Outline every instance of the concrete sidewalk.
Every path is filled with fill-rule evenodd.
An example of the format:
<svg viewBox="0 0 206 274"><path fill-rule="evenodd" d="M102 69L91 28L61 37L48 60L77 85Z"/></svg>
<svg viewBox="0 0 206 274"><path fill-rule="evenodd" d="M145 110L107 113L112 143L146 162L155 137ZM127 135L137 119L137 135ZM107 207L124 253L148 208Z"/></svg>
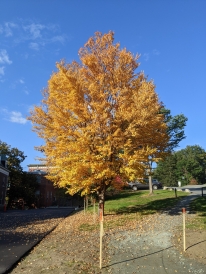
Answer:
<svg viewBox="0 0 206 274"><path fill-rule="evenodd" d="M199 263L184 256L183 252L179 252L173 244L173 239L177 227L182 225L182 208L185 207L189 218L194 216L189 209L189 205L191 201L200 196L192 194L186 197L170 210L166 210L157 216L157 220L155 224L151 224L146 233L140 233L137 227L137 231L127 231L121 232L112 236L108 239L110 252L110 262L109 264L102 273L106 274L107 272L114 274L118 273L123 274L127 273L132 274L138 273L147 274L194 273L206 273L206 264Z"/></svg>

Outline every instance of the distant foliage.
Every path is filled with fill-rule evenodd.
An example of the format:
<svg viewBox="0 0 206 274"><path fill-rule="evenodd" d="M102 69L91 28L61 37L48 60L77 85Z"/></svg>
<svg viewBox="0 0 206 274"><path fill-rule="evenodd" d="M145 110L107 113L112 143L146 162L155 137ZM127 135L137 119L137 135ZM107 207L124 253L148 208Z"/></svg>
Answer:
<svg viewBox="0 0 206 274"><path fill-rule="evenodd" d="M169 138L168 145L165 149L169 152L175 151L173 150L178 147L180 142L187 137L185 135L184 129L186 125L187 119L184 114L180 114L173 116L172 117L171 112L170 110L163 107L160 111L164 116L165 120L164 120L167 125L167 131Z"/></svg>
<svg viewBox="0 0 206 274"><path fill-rule="evenodd" d="M164 185L169 186L177 186L178 181L181 181L182 185L191 184L202 184L206 183L206 153L204 149L197 145L193 146L188 146L184 149L174 152L163 161L159 162L155 171L155 175L158 179L162 181Z"/></svg>
<svg viewBox="0 0 206 274"><path fill-rule="evenodd" d="M0 154L2 154L6 155L7 159L7 168L9 171L9 187L7 195L9 196L9 205L13 200L17 200L21 198L29 204L33 203L35 200L35 192L38 186L38 184L34 175L28 173L23 171L21 164L25 159L26 157L22 151L21 151L17 148L12 148L11 146L4 142L0 141Z"/></svg>

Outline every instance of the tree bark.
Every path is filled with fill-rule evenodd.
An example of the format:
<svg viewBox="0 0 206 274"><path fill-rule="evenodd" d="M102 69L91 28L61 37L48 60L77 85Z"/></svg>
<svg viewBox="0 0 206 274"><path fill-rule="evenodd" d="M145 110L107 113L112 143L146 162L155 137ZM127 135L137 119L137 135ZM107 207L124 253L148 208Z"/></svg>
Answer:
<svg viewBox="0 0 206 274"><path fill-rule="evenodd" d="M149 186L150 194L153 194L152 179L152 176L150 174L149 177Z"/></svg>
<svg viewBox="0 0 206 274"><path fill-rule="evenodd" d="M104 215L104 208L105 196L105 192L106 186L105 188L105 183L102 183L100 190L98 191L99 205L99 212L103 211L102 212L103 217Z"/></svg>
<svg viewBox="0 0 206 274"><path fill-rule="evenodd" d="M149 191L150 193L148 194L152 195L153 193L152 178L152 160L153 159L149 160Z"/></svg>

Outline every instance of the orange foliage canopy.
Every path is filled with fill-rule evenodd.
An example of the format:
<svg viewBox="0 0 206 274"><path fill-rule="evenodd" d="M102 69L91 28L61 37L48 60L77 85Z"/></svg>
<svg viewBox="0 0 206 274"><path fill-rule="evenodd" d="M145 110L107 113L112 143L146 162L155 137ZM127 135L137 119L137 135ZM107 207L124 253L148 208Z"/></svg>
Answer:
<svg viewBox="0 0 206 274"><path fill-rule="evenodd" d="M58 71L53 74L48 82L48 87L43 93L42 105L34 108L29 118L32 122L34 131L46 142L42 149L46 157L47 166L51 167L49 177L59 186L66 187L71 194L81 191L83 195L96 191L104 197L104 193L107 187L117 183L116 179L119 175L122 181L142 177L149 156L153 154L153 160L157 161L163 156L163 152L168 142L164 118L160 113L161 104L158 99L153 82L147 80L143 73L135 72L139 65L137 61L139 56L135 56L125 49L120 49L120 43L114 44L114 33L110 32L103 35L98 32L79 50L80 63L74 62L67 64L63 62L57 63Z"/></svg>

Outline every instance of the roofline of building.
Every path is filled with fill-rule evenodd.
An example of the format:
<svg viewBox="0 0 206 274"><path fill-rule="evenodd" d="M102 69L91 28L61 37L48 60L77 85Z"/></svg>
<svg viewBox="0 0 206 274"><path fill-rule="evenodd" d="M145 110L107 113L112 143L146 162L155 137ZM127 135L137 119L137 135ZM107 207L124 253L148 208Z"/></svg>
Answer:
<svg viewBox="0 0 206 274"><path fill-rule="evenodd" d="M6 168L0 165L0 172L8 176L9 176L9 170Z"/></svg>
<svg viewBox="0 0 206 274"><path fill-rule="evenodd" d="M45 164L30 164L26 166L30 167L33 167L46 166Z"/></svg>

